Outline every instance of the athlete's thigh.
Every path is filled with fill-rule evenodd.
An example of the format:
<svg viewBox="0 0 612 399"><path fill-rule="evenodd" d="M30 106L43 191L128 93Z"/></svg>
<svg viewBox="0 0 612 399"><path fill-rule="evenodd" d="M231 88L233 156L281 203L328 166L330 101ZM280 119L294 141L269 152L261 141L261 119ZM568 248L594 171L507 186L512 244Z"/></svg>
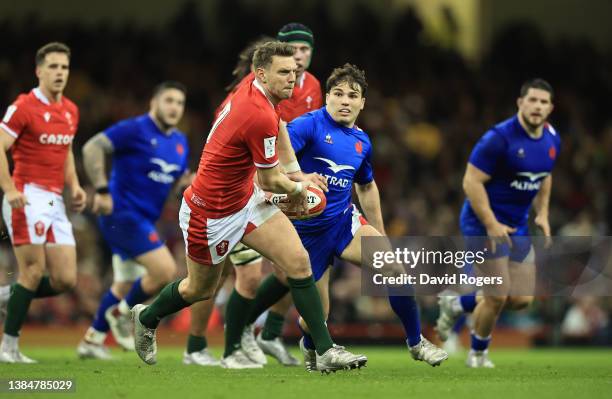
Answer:
<svg viewBox="0 0 612 399"><path fill-rule="evenodd" d="M536 282L536 265L532 259L527 259L522 262L509 261L509 276L511 285L509 294L512 296L533 296L535 292Z"/></svg>
<svg viewBox="0 0 612 399"><path fill-rule="evenodd" d="M362 252L361 237L379 237L383 235L376 230L373 226L365 224L358 228L349 244L342 252L340 258L361 267L362 263Z"/></svg>
<svg viewBox="0 0 612 399"><path fill-rule="evenodd" d="M217 288L223 271L223 264L207 265L200 264L189 258L186 259L188 276L187 274L188 284L186 288L206 298L212 297Z"/></svg>
<svg viewBox="0 0 612 399"><path fill-rule="evenodd" d="M137 263L145 267L150 274L155 275L155 274L173 271L177 268L173 257L168 248L164 244L162 246L147 252L136 257L135 259Z"/></svg>
<svg viewBox="0 0 612 399"><path fill-rule="evenodd" d="M58 282L67 282L76 280L77 271L76 258L76 247L72 245L56 245L47 244L45 246L46 262L48 272L51 279Z"/></svg>
<svg viewBox="0 0 612 399"><path fill-rule="evenodd" d="M30 290L34 290L37 288L46 266L44 245L20 245L13 248L18 266L18 270L19 272L17 281L26 288Z"/></svg>
<svg viewBox="0 0 612 399"><path fill-rule="evenodd" d="M257 228L242 237L242 243L254 249L265 257L269 259L283 270L297 257L303 256L305 250L295 229L287 217L282 212L277 212Z"/></svg>
<svg viewBox="0 0 612 399"><path fill-rule="evenodd" d="M475 263L475 271L477 277L486 278L492 278L496 279L501 277L501 284L485 284L481 287L474 287L477 288L482 288L484 296L506 297L509 294L511 285L511 280L509 268L509 258L506 256L502 257L485 259L482 263Z"/></svg>

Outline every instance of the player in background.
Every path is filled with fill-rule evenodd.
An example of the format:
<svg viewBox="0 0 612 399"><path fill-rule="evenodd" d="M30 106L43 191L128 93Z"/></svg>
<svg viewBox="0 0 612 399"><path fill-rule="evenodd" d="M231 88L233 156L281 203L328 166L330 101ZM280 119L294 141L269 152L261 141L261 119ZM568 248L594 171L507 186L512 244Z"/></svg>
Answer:
<svg viewBox="0 0 612 399"><path fill-rule="evenodd" d="M160 216L169 193L175 184L184 187L190 183L188 169L188 144L185 135L176 128L184 113L187 90L183 84L171 80L160 84L154 89L148 113L119 122L92 137L83 148L83 157L86 172L96 190L91 211L99 215L99 226L102 234L112 250L113 284L103 296L94 320L77 349L79 356L107 359L111 357L103 343L110 328L117 342L126 350L134 350L134 341L131 329L130 310L133 305L147 300L175 277L176 267L173 257L158 235L155 225ZM105 161L109 154L112 158L112 172L108 182ZM206 351L200 355L207 360L212 361Z"/></svg>
<svg viewBox="0 0 612 399"><path fill-rule="evenodd" d="M292 150L286 136L278 137L279 119L275 107L280 101L290 97L294 86L297 67L293 59L294 47L280 42L269 42L256 49L253 60L256 78L253 83L239 88L220 113L209 134L196 177L185 192L179 218L186 244L188 276L165 287L151 305L136 305L133 309L136 351L142 360L149 364L156 363L156 328L162 318L198 301L210 299L215 292L222 270L222 265L229 252L239 241L259 252L285 271L296 307L310 328L316 348L317 367L324 372L359 367L368 362L364 355L355 355L334 344L325 325L321 301L313 278L308 256L288 218L275 206L266 202L262 190L288 194L299 214L306 209L307 189L310 182L294 182L280 172L276 140L283 153ZM256 172L261 189L252 180Z"/></svg>
<svg viewBox="0 0 612 399"><path fill-rule="evenodd" d="M71 224L67 217L62 193L67 187L73 211L81 212L86 204L86 194L79 183L72 151L72 144L79 120L78 107L62 94L68 81L71 51L64 43L51 42L37 50L35 61L38 86L26 94L21 94L7 110L0 124L0 187L4 193L2 212L18 263L19 275L16 282L11 287L2 341L0 345L0 362L13 363L36 363L21 353L18 345L19 333L27 315L32 299L54 296L73 288L76 283L76 247ZM10 176L6 153L11 148L14 165L14 175Z"/></svg>
<svg viewBox="0 0 612 399"><path fill-rule="evenodd" d="M551 172L560 150L560 137L547 120L553 109L553 89L549 83L541 79L534 79L523 83L517 101L518 111L516 115L496 125L484 134L472 151L463 180L463 187L467 197L462 208L460 219L460 227L468 245L476 250L482 250L487 246L482 237L489 237L490 247L486 261L475 269L488 276L502 276L504 284L497 287L486 286L479 302L474 294L461 296L445 296L440 298L440 316L437 322L437 329L441 338L445 341L456 321L462 314L473 312L473 328L471 336L471 348L466 363L468 367L495 367L488 357L488 347L496 320L503 309L517 310L527 308L532 301L535 284L535 257L528 230L529 213L533 203L536 214L535 223L543 232L544 236L550 239L550 229L548 215L552 178Z"/></svg>
<svg viewBox="0 0 612 399"><path fill-rule="evenodd" d="M255 340L254 331L254 320L250 318L251 309L258 303L268 302L270 299L257 299L258 287L262 286L261 293L274 294L279 279L272 273L261 281L261 261L254 260L248 261L256 255L253 251L240 243L234 249L231 257L235 265L242 262L243 266L236 267L236 286L226 306L226 318L225 355L227 356L240 347L251 361L260 364L267 364L266 354L271 355L284 365L289 366L299 365L299 361L290 353L281 340L282 329L285 315L292 304L291 297L287 294L277 303L271 307L262 330ZM295 50L293 57L297 65L296 82L291 97L280 102L278 108L281 120L289 122L304 114L322 107L322 93L319 81L307 70L311 63L314 40L314 35L308 27L299 23L290 23L283 26L277 34L277 39L292 46ZM260 314L267 309L254 309L255 313ZM306 177L293 174L297 181ZM255 76L242 80L247 82Z"/></svg>

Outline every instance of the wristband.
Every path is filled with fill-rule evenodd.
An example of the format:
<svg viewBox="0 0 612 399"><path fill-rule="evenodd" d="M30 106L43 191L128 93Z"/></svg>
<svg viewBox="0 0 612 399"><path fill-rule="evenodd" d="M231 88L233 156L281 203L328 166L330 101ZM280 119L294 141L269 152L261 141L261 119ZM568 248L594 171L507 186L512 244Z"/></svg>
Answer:
<svg viewBox="0 0 612 399"><path fill-rule="evenodd" d="M296 186L294 190L291 193L291 195L296 195L302 192L303 190L303 186L301 182L296 182Z"/></svg>
<svg viewBox="0 0 612 399"><path fill-rule="evenodd" d="M286 173L295 173L301 171L301 169L299 163L296 161L294 161L286 165L283 165L283 167Z"/></svg>
<svg viewBox="0 0 612 399"><path fill-rule="evenodd" d="M109 194L110 192L110 191L107 185L103 187L97 188L96 191L97 194Z"/></svg>

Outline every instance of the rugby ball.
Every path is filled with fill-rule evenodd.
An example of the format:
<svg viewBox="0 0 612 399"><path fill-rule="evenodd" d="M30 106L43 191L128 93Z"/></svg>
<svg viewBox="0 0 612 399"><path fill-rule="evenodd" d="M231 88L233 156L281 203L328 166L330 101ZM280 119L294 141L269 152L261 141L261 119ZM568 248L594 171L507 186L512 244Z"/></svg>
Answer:
<svg viewBox="0 0 612 399"><path fill-rule="evenodd" d="M286 194L275 194L266 192L266 199L271 203L279 207L282 212L290 219L295 220L302 220L315 217L321 214L324 210L326 206L326 198L324 192L316 186L307 186L308 194L307 198L308 204L307 212L302 214L300 218L297 218L296 213L290 209L292 204L290 200Z"/></svg>

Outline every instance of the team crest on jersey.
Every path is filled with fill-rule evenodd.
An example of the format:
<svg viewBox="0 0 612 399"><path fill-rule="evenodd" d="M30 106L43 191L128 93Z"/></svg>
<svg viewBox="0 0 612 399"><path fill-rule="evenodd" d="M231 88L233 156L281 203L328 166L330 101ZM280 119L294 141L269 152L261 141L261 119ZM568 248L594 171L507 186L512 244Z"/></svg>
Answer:
<svg viewBox="0 0 612 399"><path fill-rule="evenodd" d="M551 160L555 160L557 153L556 148L553 146L552 145L549 149L548 153L549 157Z"/></svg>
<svg viewBox="0 0 612 399"><path fill-rule="evenodd" d="M45 231L45 225L42 221L38 221L34 226L35 230L35 234L38 236L43 236Z"/></svg>
<svg viewBox="0 0 612 399"><path fill-rule="evenodd" d="M525 150L523 148L519 148L519 150L517 152L517 157L520 158L525 158Z"/></svg>
<svg viewBox="0 0 612 399"><path fill-rule="evenodd" d="M313 100L311 96L308 96L305 101L306 101L307 105L307 108L310 109L311 109L312 103Z"/></svg>
<svg viewBox="0 0 612 399"><path fill-rule="evenodd" d="M185 151L184 146L182 144L178 143L176 146L176 151L179 155L183 155Z"/></svg>
<svg viewBox="0 0 612 399"><path fill-rule="evenodd" d="M43 117L45 121L45 122L49 122L50 118L50 116L51 116L49 112L45 112L43 116Z"/></svg>
<svg viewBox="0 0 612 399"><path fill-rule="evenodd" d="M224 240L217 244L216 247L216 252L219 257L223 256L228 252L229 246L229 241L225 240Z"/></svg>
<svg viewBox="0 0 612 399"><path fill-rule="evenodd" d="M355 149L357 153L361 154L363 151L363 146L361 141L357 141L355 144Z"/></svg>
<svg viewBox="0 0 612 399"><path fill-rule="evenodd" d="M328 133L325 137L325 143L329 144L333 144L332 138L330 134Z"/></svg>
<svg viewBox="0 0 612 399"><path fill-rule="evenodd" d="M155 242L159 241L159 236L157 232L155 231L151 231L148 236L148 238L151 243L155 243Z"/></svg>

